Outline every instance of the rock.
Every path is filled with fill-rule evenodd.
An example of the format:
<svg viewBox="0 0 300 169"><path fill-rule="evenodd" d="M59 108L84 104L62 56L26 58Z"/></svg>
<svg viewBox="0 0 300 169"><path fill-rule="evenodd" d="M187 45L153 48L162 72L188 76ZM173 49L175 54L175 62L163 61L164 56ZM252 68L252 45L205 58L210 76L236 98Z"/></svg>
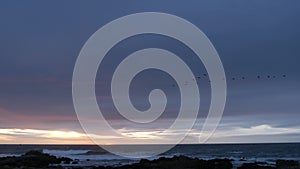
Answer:
<svg viewBox="0 0 300 169"><path fill-rule="evenodd" d="M78 161L73 161L72 164L78 164Z"/></svg>
<svg viewBox="0 0 300 169"><path fill-rule="evenodd" d="M95 167L92 169L230 169L233 167L231 161L227 159L222 159L206 160L202 160L195 158L191 158L184 156L175 156L171 158L160 157L162 158L160 158L152 161L145 159L140 160L140 162L134 164L121 166L119 167L102 167L104 166L99 167Z"/></svg>
<svg viewBox="0 0 300 169"><path fill-rule="evenodd" d="M62 157L58 159L62 162L60 163L66 164L70 164L72 160L72 159L64 157Z"/></svg>
<svg viewBox="0 0 300 169"><path fill-rule="evenodd" d="M0 158L0 168L31 168L29 167L38 168L45 168L49 166L51 164L59 164L63 161L71 161L71 159L67 158L57 158L54 156L37 151L30 151L19 157L10 157ZM58 168L60 167L56 167L54 168Z"/></svg>
<svg viewBox="0 0 300 169"><path fill-rule="evenodd" d="M233 160L225 159L215 159L211 160L208 160L208 163L212 163L212 165L215 166L210 168L223 169L231 169L233 166L231 162Z"/></svg>
<svg viewBox="0 0 300 169"><path fill-rule="evenodd" d="M276 167L266 166L267 163L261 162L256 162L254 163L244 163L241 167L237 167L237 169L277 169L275 168Z"/></svg>
<svg viewBox="0 0 300 169"><path fill-rule="evenodd" d="M300 169L300 165L299 162L291 160L277 160L276 163L276 168L279 169Z"/></svg>
<svg viewBox="0 0 300 169"><path fill-rule="evenodd" d="M33 150L33 151L26 152L24 155L25 156L37 156L44 155L42 152Z"/></svg>
<svg viewBox="0 0 300 169"><path fill-rule="evenodd" d="M249 163L245 163L240 167L236 168L239 169L300 169L300 165L299 162L291 160L277 160L276 163L276 167L266 166L266 163L261 162Z"/></svg>

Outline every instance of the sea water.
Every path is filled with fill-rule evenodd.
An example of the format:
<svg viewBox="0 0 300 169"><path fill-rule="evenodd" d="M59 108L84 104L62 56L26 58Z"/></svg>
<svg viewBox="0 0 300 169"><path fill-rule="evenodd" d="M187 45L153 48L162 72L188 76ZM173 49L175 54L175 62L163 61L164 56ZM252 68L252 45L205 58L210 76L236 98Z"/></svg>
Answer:
<svg viewBox="0 0 300 169"><path fill-rule="evenodd" d="M300 161L300 143L281 143L279 144L202 144L178 145L164 153L153 157L149 157L150 160L159 158L160 157L172 157L176 155L182 155L195 158L204 159L212 159L219 158L223 159L225 158L233 160L233 164L236 166L246 162L265 162L270 165L274 165L277 159L279 159ZM13 156L19 156L31 150L36 150L60 157L67 157L72 159L78 161L78 166L93 166L97 165L110 166L116 166L138 162L140 158L127 158L115 155L108 152L96 145L0 145L0 157ZM132 152L137 154L143 152Z"/></svg>

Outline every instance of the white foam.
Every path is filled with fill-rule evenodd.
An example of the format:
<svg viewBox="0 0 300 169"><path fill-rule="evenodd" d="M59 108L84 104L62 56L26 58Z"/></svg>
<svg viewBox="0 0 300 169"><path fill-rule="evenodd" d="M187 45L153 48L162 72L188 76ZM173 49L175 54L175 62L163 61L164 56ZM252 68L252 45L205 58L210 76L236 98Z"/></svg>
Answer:
<svg viewBox="0 0 300 169"><path fill-rule="evenodd" d="M55 150L43 149L43 153L45 153L53 155L60 157L62 157L72 155L77 155L86 153L91 150Z"/></svg>
<svg viewBox="0 0 300 169"><path fill-rule="evenodd" d="M16 156L17 157L22 155L20 154L0 154L0 158L5 157Z"/></svg>

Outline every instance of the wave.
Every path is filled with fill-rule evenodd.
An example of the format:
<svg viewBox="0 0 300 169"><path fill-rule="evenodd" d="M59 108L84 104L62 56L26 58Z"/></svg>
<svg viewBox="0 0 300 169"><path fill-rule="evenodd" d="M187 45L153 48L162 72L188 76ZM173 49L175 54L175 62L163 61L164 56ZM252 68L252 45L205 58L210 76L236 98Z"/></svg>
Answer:
<svg viewBox="0 0 300 169"><path fill-rule="evenodd" d="M229 152L229 154L243 154L243 152L241 151L233 151Z"/></svg>
<svg viewBox="0 0 300 169"><path fill-rule="evenodd" d="M123 157L112 154L107 152L103 150L72 150L74 149L69 150L65 150L49 149L43 149L43 151L41 152L56 156L57 157L66 157L70 158L74 160L79 160L83 161L88 160L101 160L99 161L108 160L128 160L128 158Z"/></svg>
<svg viewBox="0 0 300 169"><path fill-rule="evenodd" d="M92 150L82 153L76 154L79 155L97 155L110 154L109 152L102 150Z"/></svg>
<svg viewBox="0 0 300 169"><path fill-rule="evenodd" d="M23 155L21 154L0 154L0 158L7 157L15 156L16 157Z"/></svg>
<svg viewBox="0 0 300 169"><path fill-rule="evenodd" d="M42 152L44 153L53 155L61 157L63 156L74 155L84 154L89 152L90 151L92 150L71 150L73 149L69 150L57 150L43 149Z"/></svg>

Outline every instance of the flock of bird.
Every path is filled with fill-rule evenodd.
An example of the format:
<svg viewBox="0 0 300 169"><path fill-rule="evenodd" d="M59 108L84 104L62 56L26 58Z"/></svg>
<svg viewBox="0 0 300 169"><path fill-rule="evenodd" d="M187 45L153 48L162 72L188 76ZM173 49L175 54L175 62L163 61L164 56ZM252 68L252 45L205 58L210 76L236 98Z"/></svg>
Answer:
<svg viewBox="0 0 300 169"><path fill-rule="evenodd" d="M262 79L271 79L284 78L288 77L284 74L282 75L264 75L266 76L259 75L256 76L256 77L250 79L257 79L255 80ZM198 81L203 79L204 80L208 80L208 82L212 82L209 80L208 79L208 75L206 74L201 75L203 76L196 76L196 78L191 81L185 81L184 85L188 85L194 82L196 82L198 85ZM240 80L244 80L249 79L251 78L247 78L244 76L240 76L242 77L233 77L226 79L229 80L233 81ZM177 85L173 84L172 83L172 87L174 87Z"/></svg>
<svg viewBox="0 0 300 169"><path fill-rule="evenodd" d="M285 78L286 76L287 75L277 76L276 75L270 76L272 75L262 76L258 75L257 77L256 75L256 79L261 79L265 78L269 79L274 78L281 78L279 77ZM232 77L231 80L238 80L238 78L234 77ZM245 80L247 78L243 76L242 75L241 80Z"/></svg>

